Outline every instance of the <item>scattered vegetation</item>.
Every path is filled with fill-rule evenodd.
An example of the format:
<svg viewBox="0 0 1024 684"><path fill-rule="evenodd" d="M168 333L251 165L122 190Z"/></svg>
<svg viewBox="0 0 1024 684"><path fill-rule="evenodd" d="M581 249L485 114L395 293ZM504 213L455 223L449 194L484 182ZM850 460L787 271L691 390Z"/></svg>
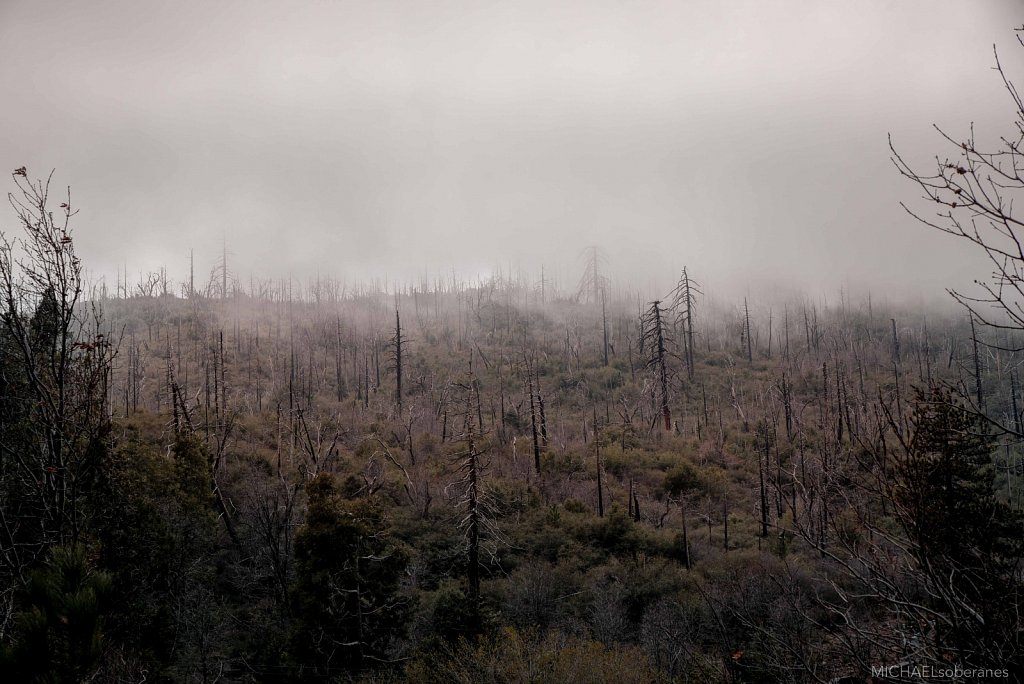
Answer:
<svg viewBox="0 0 1024 684"><path fill-rule="evenodd" d="M1024 671L1021 620L1022 418L1019 376L1022 325L994 327L973 308L960 318L852 299L717 303L702 293L691 264L672 293L639 293L606 278L601 250L587 250L583 277L571 297L549 281L502 275L474 283L440 280L383 289L327 279L241 286L224 258L204 290L190 276L177 295L164 274L86 293L72 235L70 194L53 214L49 185L17 169L14 203L23 238L0 243L0 663L17 681L804 682L862 681L877 667L900 664ZM965 205L1014 231L1003 202L995 212L977 192L982 167L1001 163L964 142L965 167L941 165L939 179L922 187L951 210Z"/></svg>

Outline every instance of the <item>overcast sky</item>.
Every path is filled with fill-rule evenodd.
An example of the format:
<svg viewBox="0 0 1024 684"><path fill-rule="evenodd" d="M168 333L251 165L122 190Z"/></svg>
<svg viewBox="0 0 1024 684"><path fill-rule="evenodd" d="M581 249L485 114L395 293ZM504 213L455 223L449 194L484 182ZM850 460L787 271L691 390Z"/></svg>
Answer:
<svg viewBox="0 0 1024 684"><path fill-rule="evenodd" d="M772 280L809 289L864 285L925 296L982 274L962 245L913 223L897 204L917 196L889 163L888 132L908 157L924 162L941 148L931 123L962 133L973 120L980 131L1009 132L1014 114L993 67L992 44L1024 83L1024 53L1011 30L1024 20L1017 2L694 2L423 1L63 2L0 0L0 168L27 165L34 176L57 168L56 181L74 187L79 250L91 271L111 275L126 262L131 275L165 265L184 278L191 247L206 274L226 239L233 264L247 283L249 273L408 277L425 272L485 273L502 264L536 271L542 263L574 280L583 244L606 248L612 270L638 279L671 278L683 265L710 281L742 290ZM11 210L0 214L0 227L13 229Z"/></svg>

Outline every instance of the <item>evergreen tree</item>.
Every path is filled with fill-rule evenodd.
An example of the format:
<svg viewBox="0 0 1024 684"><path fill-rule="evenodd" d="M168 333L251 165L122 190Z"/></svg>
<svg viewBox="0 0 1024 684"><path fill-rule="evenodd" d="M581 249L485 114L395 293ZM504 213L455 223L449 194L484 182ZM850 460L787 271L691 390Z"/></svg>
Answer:
<svg viewBox="0 0 1024 684"><path fill-rule="evenodd" d="M896 460L892 498L898 518L911 545L910 549L921 573L930 603L946 617L936 628L936 640L969 662L1003 666L992 660L993 655L1020 653L1020 628L1017 619L1022 589L1017 574L1024 545L1020 533L1022 522L1020 514L996 498L992 458L995 442L983 418L960 407L946 390L933 390L930 395L919 394L912 420L912 439Z"/></svg>
<svg viewBox="0 0 1024 684"><path fill-rule="evenodd" d="M49 683L72 683L86 680L101 657L103 645L102 617L103 600L111 591L111 579L108 573L93 571L83 546L61 546L50 548L44 565L33 572L25 590L25 608L16 615L16 635L13 643L0 654L0 671L11 677L10 681Z"/></svg>
<svg viewBox="0 0 1024 684"><path fill-rule="evenodd" d="M399 582L407 562L406 553L390 539L381 507L372 499L345 500L333 476L322 472L307 485L308 509L305 523L295 539L296 581L292 593L298 623L293 652L301 668L310 667L312 675L331 677L346 671L359 671L383 662L393 639L402 632L406 614L406 602L398 593Z"/></svg>
<svg viewBox="0 0 1024 684"><path fill-rule="evenodd" d="M145 442L133 429L121 437L121 444L102 459L95 503L96 536L100 549L98 563L110 573L118 590L110 597L111 622L109 635L129 651L139 655L150 664L149 674L160 675L161 669L172 666L175 658L187 658L196 612L211 610L199 594L216 579L215 567L217 522L213 507L208 450L196 437L184 434L178 435L169 460L159 448Z"/></svg>

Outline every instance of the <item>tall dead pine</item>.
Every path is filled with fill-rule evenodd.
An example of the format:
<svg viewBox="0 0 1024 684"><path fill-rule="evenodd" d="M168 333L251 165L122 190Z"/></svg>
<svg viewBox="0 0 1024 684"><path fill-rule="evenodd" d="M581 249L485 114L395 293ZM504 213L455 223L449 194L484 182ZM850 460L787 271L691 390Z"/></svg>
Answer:
<svg viewBox="0 0 1024 684"><path fill-rule="evenodd" d="M752 339L749 308L746 297L744 300L744 333L748 363L752 363Z"/></svg>
<svg viewBox="0 0 1024 684"><path fill-rule="evenodd" d="M970 318L973 350L973 355L975 382L976 398L978 410L984 410L984 399L982 383L982 369L978 343L978 338L973 313Z"/></svg>
<svg viewBox="0 0 1024 684"><path fill-rule="evenodd" d="M672 303L671 307L675 312L677 323L681 324L684 343L684 356L686 364L688 378L692 381L694 373L694 360L693 356L694 344L694 324L693 319L696 303L696 295L701 294L698 284L690 278L684 266L679 282L672 293Z"/></svg>
<svg viewBox="0 0 1024 684"><path fill-rule="evenodd" d="M403 369L403 338L399 311L396 307L395 314L395 333L392 339L393 349L393 358L396 375L396 384L395 401L398 408L401 409L403 393L402 391Z"/></svg>
<svg viewBox="0 0 1024 684"><path fill-rule="evenodd" d="M598 513L599 517L603 517L604 511L604 503L603 480L601 455L600 434L598 427L596 408L595 406L593 415L594 439L596 462L597 495L598 501Z"/></svg>
<svg viewBox="0 0 1024 684"><path fill-rule="evenodd" d="M463 464L465 489L464 499L465 513L464 523L468 540L468 564L467 573L470 599L475 603L479 598L479 549L481 518L479 488L479 454L477 450L473 418L472 397L475 384L471 371L470 389L467 393L466 412L466 441L467 447L465 460Z"/></svg>
<svg viewBox="0 0 1024 684"><path fill-rule="evenodd" d="M465 387L466 393L464 405L464 427L463 438L466 446L457 469L461 475L458 485L462 492L459 501L461 517L459 524L466 536L468 548L467 563L468 596L475 612L473 618L478 619L480 592L480 551L482 539L487 529L492 536L496 534L493 525L489 523L488 510L482 485L482 477L484 469L483 455L478 446L478 436L482 435L482 426L475 424L474 402L479 403L479 386L474 376L471 357L468 383ZM476 630L479 624L473 624L471 629Z"/></svg>
<svg viewBox="0 0 1024 684"><path fill-rule="evenodd" d="M535 471L539 476L541 469L541 450L538 431L538 417L535 399L532 366L527 361L527 373L531 421L531 427L535 467Z"/></svg>
<svg viewBox="0 0 1024 684"><path fill-rule="evenodd" d="M641 336L642 346L650 351L647 360L647 367L654 369L657 381L660 408L664 422L664 430L672 430L671 411L669 405L669 384L668 353L666 343L666 333L664 327L664 316L665 310L661 306L661 302L655 300L646 311L641 321Z"/></svg>

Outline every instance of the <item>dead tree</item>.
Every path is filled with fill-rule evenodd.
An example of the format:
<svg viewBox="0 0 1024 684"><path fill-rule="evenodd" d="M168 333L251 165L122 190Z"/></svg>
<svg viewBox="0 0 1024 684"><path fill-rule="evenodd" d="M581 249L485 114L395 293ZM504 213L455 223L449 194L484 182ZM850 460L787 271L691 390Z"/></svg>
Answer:
<svg viewBox="0 0 1024 684"><path fill-rule="evenodd" d="M605 366L609 365L609 344L606 305L606 296L605 289L602 287L601 292L602 333L603 345L603 362Z"/></svg>
<svg viewBox="0 0 1024 684"><path fill-rule="evenodd" d="M401 325L399 310L396 307L395 314L395 333L391 340L392 344L393 361L396 374L396 384L395 401L398 408L401 409L402 405L403 392L402 388L403 374L403 347L406 340L403 335Z"/></svg>
<svg viewBox="0 0 1024 684"><path fill-rule="evenodd" d="M12 174L17 191L7 195L23 234L16 239L0 233L0 391L0 484L11 494L0 501L0 577L21 578L24 570L50 546L76 542L85 526L87 511L82 502L86 479L99 457L98 445L109 425L108 397L112 364L118 346L103 329L99 309L81 301L83 290L82 268L71 233L73 210L69 188L58 210L50 208L50 179L31 181L24 166Z"/></svg>
<svg viewBox="0 0 1024 684"><path fill-rule="evenodd" d="M690 278L685 267L684 267L679 281L675 289L670 293L671 301L670 308L676 316L676 322L682 329L684 344L684 356L686 363L688 379L692 380L694 373L694 361L693 357L694 343L694 327L693 318L696 305L696 295L702 294L697 283Z"/></svg>
<svg viewBox="0 0 1024 684"><path fill-rule="evenodd" d="M187 298L192 299L196 297L197 293L195 286L194 261L194 250L190 249L189 279Z"/></svg>
<svg viewBox="0 0 1024 684"><path fill-rule="evenodd" d="M743 329L748 363L752 363L752 339L749 308L746 297L744 299L744 325Z"/></svg>
<svg viewBox="0 0 1024 684"><path fill-rule="evenodd" d="M604 499L600 436L597 419L596 406L594 405L593 420L596 469L597 492L598 504L598 513L599 517L603 517L604 511Z"/></svg>
<svg viewBox="0 0 1024 684"><path fill-rule="evenodd" d="M901 363L901 353L896 320L891 318L892 342L892 363L897 366Z"/></svg>
<svg viewBox="0 0 1024 684"><path fill-rule="evenodd" d="M460 456L457 469L460 479L456 482L459 492L458 505L461 515L459 525L466 535L467 545L467 566L468 596L476 612L479 613L480 593L480 552L484 535L497 537L489 512L490 507L482 485L482 477L485 467L483 460L484 454L479 450L478 440L483 428L474 423L474 402L480 403L471 360L468 382L465 386L465 395L462 438L465 444L465 449Z"/></svg>
<svg viewBox="0 0 1024 684"><path fill-rule="evenodd" d="M781 380L778 386L781 394L783 407L786 430L787 440L792 441L793 437L793 418L792 395L792 386L787 380L785 372L783 372Z"/></svg>
<svg viewBox="0 0 1024 684"><path fill-rule="evenodd" d="M533 373L531 365L528 361L526 365L530 407L532 440L535 466L535 473L539 476L541 469L541 448L539 439L538 424L538 416L535 401L533 378Z"/></svg>
<svg viewBox="0 0 1024 684"><path fill-rule="evenodd" d="M603 250L596 246L590 246L585 249L582 255L584 262L584 271L577 286L576 300L580 302L587 302L595 304L601 301L601 295L609 281L603 273L607 258Z"/></svg>
<svg viewBox="0 0 1024 684"><path fill-rule="evenodd" d="M548 437L546 416L545 409L545 403L540 383L540 376L535 372L535 378L537 403L539 423L540 443L542 451L546 451L548 447Z"/></svg>
<svg viewBox="0 0 1024 684"><path fill-rule="evenodd" d="M766 472L770 466L770 452L772 444L771 433L766 423L762 421L756 426L761 448L758 457L760 508L761 537L768 538L768 502L765 478Z"/></svg>
<svg viewBox="0 0 1024 684"><path fill-rule="evenodd" d="M660 409L664 422L664 429L667 431L672 429L671 412L669 405L669 387L670 373L668 365L669 352L666 345L667 337L664 325L664 315L666 310L660 306L661 302L656 300L648 308L641 319L641 347L648 350L646 366L655 371Z"/></svg>
<svg viewBox="0 0 1024 684"><path fill-rule="evenodd" d="M226 239L222 246L222 260L220 265L222 282L221 293L223 298L228 298L228 267L227 258Z"/></svg>
<svg viewBox="0 0 1024 684"><path fill-rule="evenodd" d="M992 270L989 278L976 280L973 291L950 290L950 294L969 311L973 325L1005 332L1024 332L1024 222L1016 209L1024 192L1024 100L994 51L995 68L1007 94L1014 120L1007 134L987 136L989 142L976 139L973 124L959 137L935 126L939 141L946 149L946 153L933 155L930 170L921 170L901 155L890 138L891 160L899 173L917 188L924 203L920 208L912 208L906 203L900 203L909 215L922 224L965 242L986 258ZM967 387L960 388L960 398L970 403L970 409L985 417L1001 431L1023 437L1012 422L1000 416L987 414L980 395L981 384L976 376L974 397ZM1016 28L1018 44L1024 48L1024 29ZM1019 343L1009 343L1009 351L1021 352Z"/></svg>

